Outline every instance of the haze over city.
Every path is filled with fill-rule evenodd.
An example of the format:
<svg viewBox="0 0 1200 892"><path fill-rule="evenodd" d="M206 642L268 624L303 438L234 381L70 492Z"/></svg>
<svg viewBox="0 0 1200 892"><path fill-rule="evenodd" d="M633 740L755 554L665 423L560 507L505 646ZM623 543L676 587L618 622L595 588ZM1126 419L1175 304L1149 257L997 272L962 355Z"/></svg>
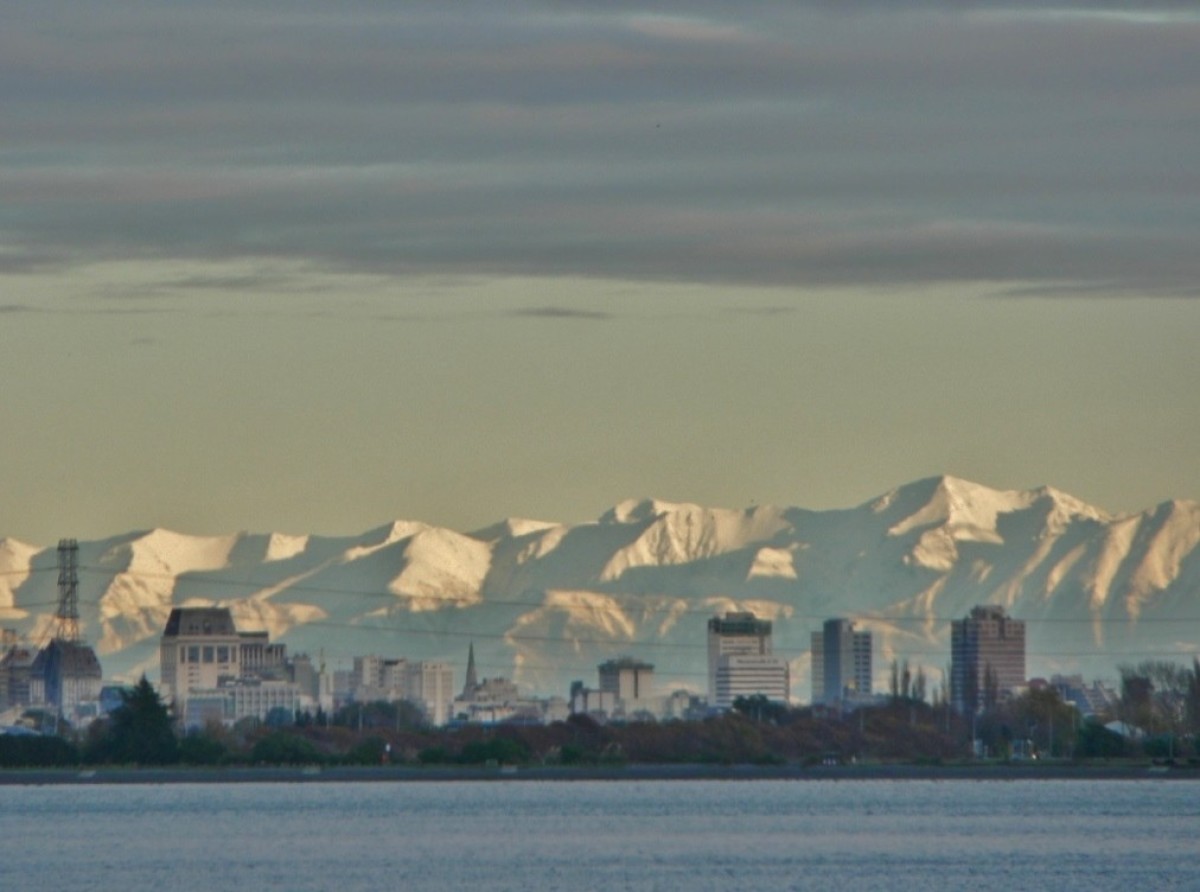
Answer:
<svg viewBox="0 0 1200 892"><path fill-rule="evenodd" d="M648 496L738 508L760 503L846 508L906 481L945 472L1006 490L1050 484L1114 513L1200 496L1200 401L1195 390L1198 300L1200 19L1190 4L1031 3L787 4L418 4L194 3L162 7L124 0L89 9L52 0L9 12L0 41L0 354L6 434L0 440L0 534L40 544L158 526L199 534L254 530L340 533L407 516L465 531L514 515L569 522L592 518L623 498Z"/></svg>

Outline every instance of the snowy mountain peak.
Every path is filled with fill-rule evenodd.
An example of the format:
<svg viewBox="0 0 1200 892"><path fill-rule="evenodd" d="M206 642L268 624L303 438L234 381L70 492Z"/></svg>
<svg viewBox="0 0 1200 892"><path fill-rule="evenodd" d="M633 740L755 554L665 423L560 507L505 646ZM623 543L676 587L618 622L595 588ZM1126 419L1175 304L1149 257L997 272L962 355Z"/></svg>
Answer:
<svg viewBox="0 0 1200 892"><path fill-rule="evenodd" d="M19 553L30 554L38 552L42 550L40 546L37 546L12 537L0 537L0 553Z"/></svg>
<svg viewBox="0 0 1200 892"><path fill-rule="evenodd" d="M1067 519L1083 518L1095 521L1106 522L1112 519L1112 515L1069 494L1050 486L1041 486L1032 492L1041 500L1047 500L1053 507L1051 514L1052 518Z"/></svg>
<svg viewBox="0 0 1200 892"><path fill-rule="evenodd" d="M504 520L468 534L473 538L488 543L493 543L500 540L521 538L560 526L558 523L522 518L511 517Z"/></svg>
<svg viewBox="0 0 1200 892"><path fill-rule="evenodd" d="M13 538L0 539L0 619L9 618L5 608L13 608L16 600L14 590L25 582L31 571L34 558L42 550L37 547L30 545Z"/></svg>
<svg viewBox="0 0 1200 892"><path fill-rule="evenodd" d="M263 559L268 562L287 560L303 553L308 546L309 536L305 535L291 535L279 533L273 533L268 536Z"/></svg>
<svg viewBox="0 0 1200 892"><path fill-rule="evenodd" d="M630 499L620 502L600 517L599 522L603 524L623 524L647 522L662 516L684 510L700 510L699 506L688 503L675 503L654 499Z"/></svg>
<svg viewBox="0 0 1200 892"><path fill-rule="evenodd" d="M397 520L369 532L365 538L364 545L368 547L388 545L411 537L423 531L432 528L427 524L419 521Z"/></svg>
<svg viewBox="0 0 1200 892"><path fill-rule="evenodd" d="M111 562L125 560L127 569L170 574L215 570L227 566L232 552L239 540L240 535L208 536L192 536L161 528L155 528L118 544L102 557L102 561Z"/></svg>
<svg viewBox="0 0 1200 892"><path fill-rule="evenodd" d="M997 540L999 536L998 526L1003 516L1025 511L1040 505L1045 506L1046 516L1044 523L1049 527L1059 529L1077 519L1101 521L1110 519L1106 513L1056 489L1044 487L1032 490L998 490L950 475L920 480L891 491L870 504L870 510L877 515L886 516L891 520L887 535L897 537L925 528L943 528L955 539Z"/></svg>
<svg viewBox="0 0 1200 892"><path fill-rule="evenodd" d="M822 511L764 506L736 510L648 499L621 501L597 521L569 525L511 518L469 535L418 521L398 521L342 538L269 533L196 537L156 528L80 543L80 607L85 636L97 644L108 677L154 676L159 635L172 606L226 603L246 628L268 628L294 651L324 651L332 659L375 653L459 663L471 637L481 663L541 692L562 692L570 679L587 678L604 659L631 653L654 663L664 685L696 685L703 672L704 623L716 611L744 608L777 620L775 650L793 661L799 698L811 634L824 616L870 617L881 663L906 656L937 674L948 657L948 621L978 604L1000 603L1029 624L1031 676L1067 671L1111 676L1114 666L1134 653L1193 654L1200 594L1200 502L1168 501L1142 512L1114 517L1050 486L1023 491L1000 490L943 475L906 484L855 508ZM0 619L24 636L36 635L51 622L56 596L55 550L0 539Z"/></svg>

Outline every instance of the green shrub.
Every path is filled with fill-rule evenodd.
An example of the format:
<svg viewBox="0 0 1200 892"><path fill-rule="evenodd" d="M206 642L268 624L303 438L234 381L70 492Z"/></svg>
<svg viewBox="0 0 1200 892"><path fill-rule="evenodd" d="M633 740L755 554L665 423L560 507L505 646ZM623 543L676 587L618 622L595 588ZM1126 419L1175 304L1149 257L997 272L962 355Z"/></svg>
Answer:
<svg viewBox="0 0 1200 892"><path fill-rule="evenodd" d="M74 766L79 764L79 752L74 745L60 737L35 735L6 735L0 735L0 766L7 768L52 767Z"/></svg>
<svg viewBox="0 0 1200 892"><path fill-rule="evenodd" d="M277 731L258 741L254 746L251 753L251 761L256 764L291 765L320 763L323 757L310 740L281 731Z"/></svg>

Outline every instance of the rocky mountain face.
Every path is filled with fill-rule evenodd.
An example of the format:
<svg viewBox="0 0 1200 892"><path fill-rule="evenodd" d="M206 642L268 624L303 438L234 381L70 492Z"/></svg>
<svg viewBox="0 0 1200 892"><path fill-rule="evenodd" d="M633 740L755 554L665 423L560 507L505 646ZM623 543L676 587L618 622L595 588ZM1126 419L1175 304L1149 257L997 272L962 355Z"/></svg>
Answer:
<svg viewBox="0 0 1200 892"><path fill-rule="evenodd" d="M1051 488L1002 492L949 476L909 483L857 507L829 512L765 506L734 510L648 500L619 503L594 522L571 525L512 519L469 534L403 520L347 538L255 533L203 538L158 529L79 543L81 626L102 659L106 677L158 676L156 645L171 607L207 604L230 606L241 629L261 629L335 668L357 653L445 660L464 668L468 645L474 641L480 675L504 675L541 694L564 693L573 678L595 685L595 665L611 656L632 655L654 663L660 688L705 687L705 621L715 613L744 608L775 621L775 651L792 660L794 697L808 699L808 638L826 617L849 616L875 633L877 686L883 687L892 658L923 666L935 684L949 661L949 623L977 604L997 602L1028 623L1029 675L1082 671L1087 676L1114 677L1117 664L1153 657L1188 659L1200 650L1200 502L1172 501L1133 515L1113 516ZM51 627L57 596L56 549L0 539L0 624L37 641Z"/></svg>

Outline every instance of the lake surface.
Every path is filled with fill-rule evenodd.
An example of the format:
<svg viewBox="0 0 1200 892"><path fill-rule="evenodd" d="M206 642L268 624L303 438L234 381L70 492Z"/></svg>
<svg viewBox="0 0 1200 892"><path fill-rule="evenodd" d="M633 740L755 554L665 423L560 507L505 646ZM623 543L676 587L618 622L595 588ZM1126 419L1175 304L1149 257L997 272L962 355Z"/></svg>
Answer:
<svg viewBox="0 0 1200 892"><path fill-rule="evenodd" d="M356 890L770 890L1020 889L1139 890L1200 889L1200 783L1150 781L954 781L637 781L241 784L9 787L0 789L0 889L175 890L186 892L217 889Z"/></svg>

